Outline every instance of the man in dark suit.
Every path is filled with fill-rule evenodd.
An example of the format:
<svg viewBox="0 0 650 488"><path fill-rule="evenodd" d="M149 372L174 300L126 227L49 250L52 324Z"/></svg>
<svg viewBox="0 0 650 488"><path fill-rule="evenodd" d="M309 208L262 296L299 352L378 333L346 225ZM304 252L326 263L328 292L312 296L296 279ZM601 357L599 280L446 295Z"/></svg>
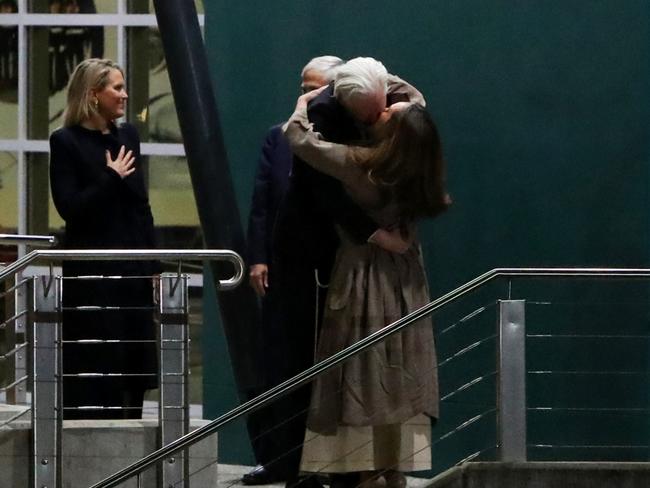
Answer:
<svg viewBox="0 0 650 488"><path fill-rule="evenodd" d="M273 268L270 264L272 252L272 233L280 205L286 194L293 161L293 157L287 140L282 132L282 123L269 129L262 148L256 176L248 228L248 242L249 282L262 301L262 311L260 336L262 343L262 354L259 374L265 378L263 390L268 389L278 383L265 374L275 368L276 351L286 351L284 342L278 342L277 330L282 318L275 299L276 295ZM281 422L284 418L274 418L271 412L263 410L249 417L248 426L252 438L255 457L258 465L250 472L243 476L242 481L244 485L259 485L287 479L287 473L281 464L274 465L273 461L281 457L290 447L271 441L272 430L268 437L265 432L272 429L274 425ZM343 64L343 60L334 56L319 56L309 61L301 73L301 87L303 94L332 82L335 68Z"/></svg>

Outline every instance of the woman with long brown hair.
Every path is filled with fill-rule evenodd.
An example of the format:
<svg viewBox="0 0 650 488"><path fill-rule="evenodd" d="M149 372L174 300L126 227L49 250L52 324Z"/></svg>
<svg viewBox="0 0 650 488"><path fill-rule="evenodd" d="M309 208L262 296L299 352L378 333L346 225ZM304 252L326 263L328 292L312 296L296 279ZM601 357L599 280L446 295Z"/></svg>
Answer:
<svg viewBox="0 0 650 488"><path fill-rule="evenodd" d="M448 207L450 200L445 190L445 168L438 131L428 112L422 105L401 102L388 107L373 128L375 142L368 147L339 145L324 141L311 129L306 110L308 101L319 93L312 92L299 98L295 111L285 127L293 152L316 169L341 181L350 195L383 227L374 237L384 248L371 243L356 244L339 228L340 245L331 278L316 355L318 362L380 329L429 302L428 288L420 248L415 237L415 224L419 219L436 217ZM310 472L346 473L359 472L364 486L402 487L406 484L402 472L430 469L430 426L438 416L437 367L431 320L426 318L314 380L301 469ZM389 251L384 249L396 229L404 242Z"/></svg>

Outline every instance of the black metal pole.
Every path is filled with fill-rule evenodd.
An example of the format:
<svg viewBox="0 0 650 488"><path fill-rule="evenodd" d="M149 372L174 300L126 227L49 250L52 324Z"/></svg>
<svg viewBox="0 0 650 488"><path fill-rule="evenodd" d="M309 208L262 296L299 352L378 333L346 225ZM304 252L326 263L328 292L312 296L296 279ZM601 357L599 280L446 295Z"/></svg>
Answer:
<svg viewBox="0 0 650 488"><path fill-rule="evenodd" d="M205 242L208 248L231 249L243 255L245 247L245 239L232 181L219 119L216 100L210 78L205 50L195 7L193 0L154 0L155 12L167 62L169 76L190 172L197 207ZM254 331L259 305L252 289L247 286L241 286L234 290L225 292L217 292L221 315L236 381L241 400L248 400L257 393L259 370L256 363L259 357L259 351L255 350ZM222 266L212 263L212 269L216 290L218 277L226 271Z"/></svg>

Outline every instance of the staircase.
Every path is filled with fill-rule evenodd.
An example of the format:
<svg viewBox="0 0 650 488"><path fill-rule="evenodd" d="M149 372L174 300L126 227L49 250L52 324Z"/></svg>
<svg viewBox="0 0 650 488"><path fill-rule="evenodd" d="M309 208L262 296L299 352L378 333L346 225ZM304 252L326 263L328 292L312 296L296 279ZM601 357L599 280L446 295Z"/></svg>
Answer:
<svg viewBox="0 0 650 488"><path fill-rule="evenodd" d="M533 462L513 463L491 462L469 462L451 469L434 478L425 488L621 488L646 488L650 486L650 463L568 462Z"/></svg>

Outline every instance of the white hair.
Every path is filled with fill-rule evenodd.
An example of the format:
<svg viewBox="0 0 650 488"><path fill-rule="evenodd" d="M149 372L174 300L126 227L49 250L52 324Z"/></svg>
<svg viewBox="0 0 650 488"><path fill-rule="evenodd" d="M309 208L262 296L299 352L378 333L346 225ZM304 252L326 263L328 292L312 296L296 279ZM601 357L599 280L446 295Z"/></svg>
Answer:
<svg viewBox="0 0 650 488"><path fill-rule="evenodd" d="M386 69L382 63L371 57L357 57L349 61L337 69L334 85L334 94L339 101L343 103L348 100L359 97L385 97L387 89L387 82L388 74Z"/></svg>
<svg viewBox="0 0 650 488"><path fill-rule="evenodd" d="M303 79L306 72L312 70L317 71L322 74L328 83L333 81L338 67L346 63L342 59L336 56L327 55L323 55L311 59L302 69L301 76Z"/></svg>

